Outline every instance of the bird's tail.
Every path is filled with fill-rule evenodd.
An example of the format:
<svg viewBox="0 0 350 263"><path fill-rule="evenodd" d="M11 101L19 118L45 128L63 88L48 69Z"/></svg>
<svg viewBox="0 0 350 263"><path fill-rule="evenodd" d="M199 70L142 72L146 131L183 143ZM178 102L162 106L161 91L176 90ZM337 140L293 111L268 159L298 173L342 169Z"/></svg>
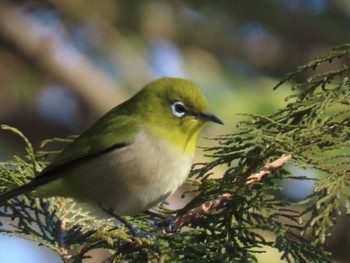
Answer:
<svg viewBox="0 0 350 263"><path fill-rule="evenodd" d="M15 197L32 191L36 189L39 186L34 182L32 181L27 184L11 189L6 191L2 193L0 193L0 204L4 203L6 201Z"/></svg>

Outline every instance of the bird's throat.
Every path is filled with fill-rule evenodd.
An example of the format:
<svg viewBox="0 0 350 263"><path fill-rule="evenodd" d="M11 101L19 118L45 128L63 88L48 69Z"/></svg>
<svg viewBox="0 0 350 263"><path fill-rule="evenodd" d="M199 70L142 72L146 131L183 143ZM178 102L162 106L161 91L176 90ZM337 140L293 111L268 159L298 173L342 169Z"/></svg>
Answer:
<svg viewBox="0 0 350 263"><path fill-rule="evenodd" d="M151 137L160 138L167 142L168 143L182 152L184 155L193 156L195 152L197 141L200 130L202 126L197 125L199 126L197 127L191 127L191 129L179 129L175 128L169 129L161 129L163 128L154 129L150 131L150 135Z"/></svg>

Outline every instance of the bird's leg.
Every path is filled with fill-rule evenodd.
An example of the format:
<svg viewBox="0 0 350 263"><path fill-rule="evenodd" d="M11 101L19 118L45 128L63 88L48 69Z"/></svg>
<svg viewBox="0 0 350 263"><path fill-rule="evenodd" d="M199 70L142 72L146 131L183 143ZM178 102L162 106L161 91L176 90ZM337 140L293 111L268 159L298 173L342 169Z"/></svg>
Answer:
<svg viewBox="0 0 350 263"><path fill-rule="evenodd" d="M161 219L161 221L158 225L158 227L166 232L170 233L174 233L178 231L178 228L173 219L173 218L165 216L159 213L152 211L148 210L143 213Z"/></svg>
<svg viewBox="0 0 350 263"><path fill-rule="evenodd" d="M101 205L100 206L103 211L112 216L126 226L129 230L131 234L137 237L148 237L149 235L143 231L139 229L130 223L121 216L111 209L105 208Z"/></svg>

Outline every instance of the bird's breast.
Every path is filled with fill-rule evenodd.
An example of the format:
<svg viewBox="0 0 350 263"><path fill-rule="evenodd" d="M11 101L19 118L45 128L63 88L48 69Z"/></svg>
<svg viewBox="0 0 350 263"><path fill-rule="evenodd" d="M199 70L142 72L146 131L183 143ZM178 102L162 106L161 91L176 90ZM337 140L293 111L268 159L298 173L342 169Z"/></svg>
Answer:
<svg viewBox="0 0 350 263"><path fill-rule="evenodd" d="M192 165L194 154L184 154L180 148L170 142L160 139L141 131L135 137L132 143L122 148L113 150L93 159L83 166L79 168L79 174L75 173L65 178L70 178L69 185L77 184L79 190L74 197L86 202L97 202L105 208L112 209L121 215L127 214L128 215L148 210L167 198L171 194L185 181Z"/></svg>

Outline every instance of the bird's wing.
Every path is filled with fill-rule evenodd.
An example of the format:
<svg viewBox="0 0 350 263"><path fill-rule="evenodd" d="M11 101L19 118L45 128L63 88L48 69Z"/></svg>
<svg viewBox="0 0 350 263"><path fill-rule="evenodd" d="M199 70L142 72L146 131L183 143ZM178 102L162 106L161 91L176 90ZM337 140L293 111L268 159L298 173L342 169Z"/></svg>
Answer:
<svg viewBox="0 0 350 263"><path fill-rule="evenodd" d="M135 120L126 115L107 114L99 120L87 131L81 135L75 140L62 152L39 174L34 178L32 182L36 182L40 185L47 183L58 178L65 173L60 173L76 164L89 159L116 149L125 147L133 142L133 139L140 127Z"/></svg>
<svg viewBox="0 0 350 263"><path fill-rule="evenodd" d="M0 194L0 204L3 202L16 196L22 194L35 190L39 187L57 179L65 174L64 171L81 162L89 159L116 149L125 147L128 145L133 143L133 139L140 128L137 121L136 116L130 119L128 109L120 112L117 106L111 112L106 114L89 129L75 140L62 152L41 172L29 183L7 191Z"/></svg>

